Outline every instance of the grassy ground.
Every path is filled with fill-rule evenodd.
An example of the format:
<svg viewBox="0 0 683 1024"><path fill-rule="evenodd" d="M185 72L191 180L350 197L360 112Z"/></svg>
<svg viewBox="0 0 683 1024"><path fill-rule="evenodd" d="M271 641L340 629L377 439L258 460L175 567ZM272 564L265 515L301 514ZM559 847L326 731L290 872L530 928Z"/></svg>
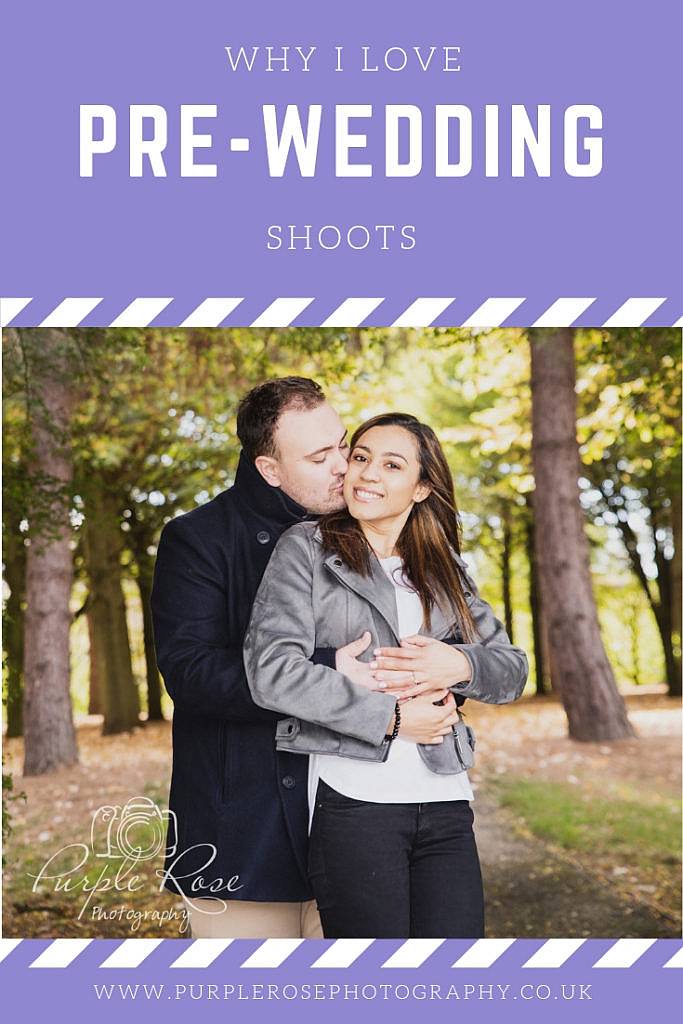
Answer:
<svg viewBox="0 0 683 1024"><path fill-rule="evenodd" d="M673 798L645 794L631 787L620 787L623 795L606 798L583 792L577 793L574 787L561 783L526 780L495 780L500 802L524 820L533 834L567 850L602 855L609 853L646 871L659 864L667 865L678 864L681 854L681 808Z"/></svg>
<svg viewBox="0 0 683 1024"><path fill-rule="evenodd" d="M492 792L499 805L513 815L519 830L528 832L542 842L558 863L563 861L582 868L605 888L622 895L625 900L649 908L662 922L650 925L647 935L661 927L665 935L680 935L681 806L678 799L631 786L618 784L607 788L614 791L600 796L563 782L544 782L527 779L495 779L492 783Z"/></svg>

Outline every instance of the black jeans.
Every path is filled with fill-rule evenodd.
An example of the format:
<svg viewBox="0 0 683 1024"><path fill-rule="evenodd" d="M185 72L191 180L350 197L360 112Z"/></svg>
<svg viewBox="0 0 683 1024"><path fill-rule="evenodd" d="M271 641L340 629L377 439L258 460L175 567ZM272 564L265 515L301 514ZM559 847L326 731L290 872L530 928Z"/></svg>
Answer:
<svg viewBox="0 0 683 1024"><path fill-rule="evenodd" d="M427 803L386 804L356 800L340 794L319 780L310 840L309 873L326 938L399 938L418 937L441 938L478 938L484 936L484 912L482 878L472 825L473 814L468 801L461 800Z"/></svg>

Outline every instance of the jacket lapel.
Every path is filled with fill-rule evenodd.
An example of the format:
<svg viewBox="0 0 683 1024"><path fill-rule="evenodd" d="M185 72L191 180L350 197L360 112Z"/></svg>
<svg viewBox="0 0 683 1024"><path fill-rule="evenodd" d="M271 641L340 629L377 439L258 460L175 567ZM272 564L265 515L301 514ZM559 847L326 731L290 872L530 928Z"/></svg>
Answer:
<svg viewBox="0 0 683 1024"><path fill-rule="evenodd" d="M331 554L324 559L324 563L330 572L347 587L374 607L382 615L398 641L399 635L398 616L394 588L375 556L371 557L371 572L369 576L363 576L350 570L337 555Z"/></svg>
<svg viewBox="0 0 683 1024"><path fill-rule="evenodd" d="M454 632L454 627L452 617L450 619L445 616L440 606L437 604L432 608L430 629L428 631L423 624L419 631L420 635L429 636L436 639L442 639L452 636Z"/></svg>
<svg viewBox="0 0 683 1024"><path fill-rule="evenodd" d="M371 558L371 574L365 577L353 572L338 556L331 554L325 558L325 564L330 572L352 591L372 605L382 616L390 627L397 641L400 637L395 591L393 586L376 557ZM455 629L452 615L448 618L438 604L433 607L431 615L431 625L428 631L423 624L419 631L421 635L442 639L453 636Z"/></svg>

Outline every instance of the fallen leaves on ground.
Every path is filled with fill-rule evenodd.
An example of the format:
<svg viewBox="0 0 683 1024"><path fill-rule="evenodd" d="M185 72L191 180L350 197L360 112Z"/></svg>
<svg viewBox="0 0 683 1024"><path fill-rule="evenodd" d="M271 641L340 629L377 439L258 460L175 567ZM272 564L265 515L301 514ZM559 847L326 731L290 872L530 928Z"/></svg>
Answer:
<svg viewBox="0 0 683 1024"><path fill-rule="evenodd" d="M584 799L594 794L622 797L638 789L656 815L658 799L681 796L681 706L662 693L646 692L626 696L629 715L639 737L611 743L580 743L567 738L564 710L554 698L526 698L513 705L498 707L468 701L464 710L477 735L477 765L470 775L475 791L475 810L480 817L479 843L486 876L492 878L489 921L493 919L497 934L517 935L590 934L629 934L629 923L645 910L660 917L673 936L680 933L680 873L678 863L649 865L625 863L612 851L605 855L571 853L530 835L524 823L498 804L495 779L531 779L568 784ZM5 741L6 769L14 773L14 790L27 796L11 803L13 833L5 848L3 932L6 936L58 937L63 936L178 936L180 921L141 920L133 932L130 920L78 919L75 893L33 890L26 866L42 862L67 843L88 843L93 812L105 804L124 805L131 797L147 795L164 806L167 798L171 763L170 723L150 723L131 734L101 737L98 719L88 717L78 723L80 764L43 777L22 778L22 740ZM118 901L141 914L159 909L183 910L177 899L167 893L159 894L154 874L161 861L147 864L144 888ZM611 903L603 912L594 894L609 889ZM574 901L560 912L560 890ZM584 891L593 906L576 906ZM577 892L564 891L572 884Z"/></svg>

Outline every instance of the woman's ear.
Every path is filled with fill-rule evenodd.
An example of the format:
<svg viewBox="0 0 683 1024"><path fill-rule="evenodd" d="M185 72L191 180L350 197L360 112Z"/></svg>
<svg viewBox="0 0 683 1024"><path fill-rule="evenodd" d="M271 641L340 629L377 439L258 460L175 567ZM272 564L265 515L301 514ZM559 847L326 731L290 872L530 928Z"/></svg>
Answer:
<svg viewBox="0 0 683 1024"><path fill-rule="evenodd" d="M431 486L426 483L422 482L418 484L414 493L413 501L416 503L420 503L428 497L432 490Z"/></svg>

